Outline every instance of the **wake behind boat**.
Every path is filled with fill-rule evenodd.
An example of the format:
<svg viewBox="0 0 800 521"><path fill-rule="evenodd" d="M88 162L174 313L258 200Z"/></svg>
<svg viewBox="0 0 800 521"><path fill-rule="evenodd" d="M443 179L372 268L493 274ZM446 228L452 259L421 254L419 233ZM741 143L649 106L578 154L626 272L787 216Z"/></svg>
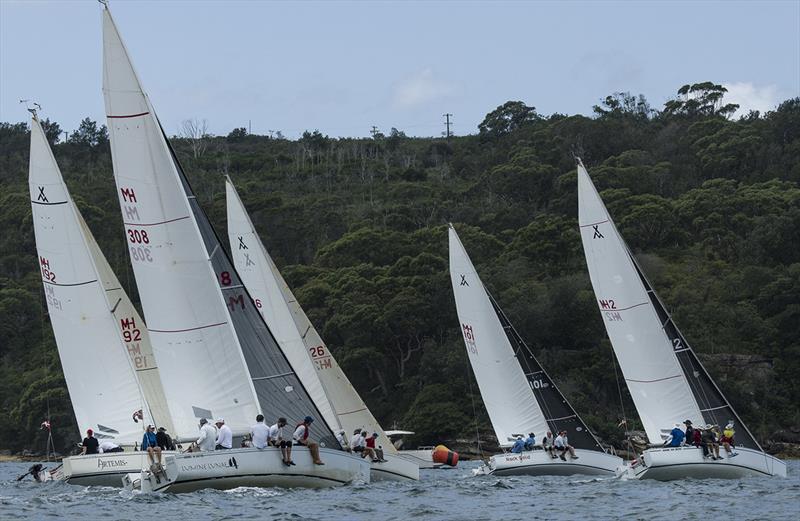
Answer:
<svg viewBox="0 0 800 521"><path fill-rule="evenodd" d="M578 195L580 232L592 284L608 335L650 443L657 444L664 443L673 425L677 428L686 421L695 426L722 426L729 422L736 429L732 451L719 449L719 459L713 454L703 454L710 448L704 441L705 449L693 446L663 447L648 448L637 460L617 469L620 476L637 479L734 478L756 475L786 476L786 463L764 452L705 369L656 294L617 229L582 163L578 160Z"/></svg>
<svg viewBox="0 0 800 521"><path fill-rule="evenodd" d="M450 275L462 332L469 359L499 443L503 449L510 449L517 438L534 433L540 441L530 450L493 456L477 473L504 475L526 474L535 475L603 474L610 475L622 464L621 458L606 452L592 433L559 391L483 285L454 228L449 225ZM542 444L546 433L557 433L569 430L568 442L573 449L560 452L543 450Z"/></svg>

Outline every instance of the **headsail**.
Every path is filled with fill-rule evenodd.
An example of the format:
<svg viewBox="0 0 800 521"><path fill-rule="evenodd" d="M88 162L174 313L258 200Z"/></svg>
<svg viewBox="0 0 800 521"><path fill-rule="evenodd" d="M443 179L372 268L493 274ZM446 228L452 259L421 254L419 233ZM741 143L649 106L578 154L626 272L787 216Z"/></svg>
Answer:
<svg viewBox="0 0 800 521"><path fill-rule="evenodd" d="M379 433L379 443L388 454L397 451L343 372L300 306L257 234L242 202L231 180L227 178L226 191L229 241L234 262L246 286L279 344L298 372L312 397L330 425L342 427L349 436L357 428Z"/></svg>
<svg viewBox="0 0 800 521"><path fill-rule="evenodd" d="M736 415L732 408L711 379L684 338L677 329L627 247L607 211L583 165L578 164L579 220L582 239L590 276L607 331L633 399L651 443L659 443L674 424L689 419L696 425L707 423L722 425L731 418L738 424L737 443L756 449L757 444Z"/></svg>
<svg viewBox="0 0 800 521"><path fill-rule="evenodd" d="M108 8L103 10L104 46L104 90L115 177L133 266L157 357L165 375L165 386L173 418L182 437L196 434L197 417L222 416L235 432L247 432L259 410L271 419L281 415L298 422L307 415L317 416L319 420L311 435L332 447L338 444L255 308L205 214L198 204L137 77Z"/></svg>
<svg viewBox="0 0 800 521"><path fill-rule="evenodd" d="M64 375L80 431L91 427L99 438L112 438L119 443L139 442L142 435L142 423L135 423L132 418L134 413L143 408L149 422L148 410L137 382L128 353L133 344L125 345L121 336L127 332L140 348L148 349L146 332L142 323L101 253L69 194L39 121L34 117L31 123L31 140L29 182L37 250L50 319L55 335ZM122 308L136 326L123 320ZM120 301L121 307L115 310L111 300ZM156 421L167 422L169 418L159 415ZM132 360L142 364L152 360Z"/></svg>
<svg viewBox="0 0 800 521"><path fill-rule="evenodd" d="M541 437L549 428L543 412L534 394L532 386L522 368L505 330L498 317L485 289L454 228L449 226L449 253L450 275L460 324L470 362L499 443L503 448L512 445L515 435L526 435L531 432Z"/></svg>

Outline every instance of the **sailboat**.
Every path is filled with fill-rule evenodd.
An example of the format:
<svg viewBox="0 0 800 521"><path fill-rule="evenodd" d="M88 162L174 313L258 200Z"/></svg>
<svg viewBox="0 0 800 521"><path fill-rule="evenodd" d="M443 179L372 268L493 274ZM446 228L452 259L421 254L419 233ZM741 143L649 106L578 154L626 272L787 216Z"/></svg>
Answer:
<svg viewBox="0 0 800 521"><path fill-rule="evenodd" d="M298 424L307 414L316 419L309 438L319 442L322 465L315 465L308 449L296 446L292 454L297 466L285 467L278 448L241 448L167 456L163 473L142 472L140 482L142 491L185 492L205 488L225 489L241 486L281 486L326 487L346 484L357 480L369 482L369 464L343 450L263 320L195 196L140 83L109 10L104 3L103 14L103 86L114 173L133 268L154 351L164 376L162 380L178 438L187 439L197 436L199 418L223 418L237 440L248 433L259 412L268 418L284 417Z"/></svg>
<svg viewBox="0 0 800 521"><path fill-rule="evenodd" d="M735 478L753 475L786 475L786 463L765 453L703 366L657 295L618 231L580 159L577 166L579 219L582 242L592 285L607 332L650 443L654 445L633 462L619 469L619 474L627 478L668 480L686 478ZM674 425L679 425L687 419L695 425L724 425L731 420L735 425L735 454L720 450L721 460L705 459L702 450L693 446L661 447Z"/></svg>
<svg viewBox="0 0 800 521"><path fill-rule="evenodd" d="M504 449L510 448L517 437L534 433L540 442L548 430L554 434L567 429L569 444L574 447L578 459L553 458L546 450L536 450L519 453L506 452L494 456L476 473L503 475L570 475L575 474L612 475L622 463L622 459L606 451L557 388L482 283L452 224L449 228L450 275L458 314L468 356L500 447Z"/></svg>
<svg viewBox="0 0 800 521"><path fill-rule="evenodd" d="M344 373L312 324L283 278L259 237L232 181L226 177L226 192L229 241L234 264L259 311L329 425L336 430L345 430L345 441L358 429L378 434L376 445L382 447L385 461L371 463L372 479L398 480L402 479L419 480L419 465L409 460L399 457L396 449Z"/></svg>
<svg viewBox="0 0 800 521"><path fill-rule="evenodd" d="M34 227L40 269L50 318L76 419L81 431L91 427L99 441L110 440L127 450L121 452L65 457L59 476L71 484L120 486L122 475L148 466L146 453L136 451L143 435L143 427L149 423L164 427L170 432L173 428L145 325L108 264L68 191L36 113L32 110L29 180Z"/></svg>

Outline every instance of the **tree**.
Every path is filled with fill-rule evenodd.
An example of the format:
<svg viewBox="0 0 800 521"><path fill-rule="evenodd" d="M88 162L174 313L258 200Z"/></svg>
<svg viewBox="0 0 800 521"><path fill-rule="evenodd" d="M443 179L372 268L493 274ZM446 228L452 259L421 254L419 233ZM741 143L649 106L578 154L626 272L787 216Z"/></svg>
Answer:
<svg viewBox="0 0 800 521"><path fill-rule="evenodd" d="M483 121L478 126L481 135L487 137L492 137L496 138L514 131L538 119L535 107L530 107L521 101L509 101L487 114Z"/></svg>
<svg viewBox="0 0 800 521"><path fill-rule="evenodd" d="M208 124L206 119L201 120L196 119L188 119L183 121L180 136L189 140L194 158L197 159L203 155L208 145L209 139L211 136L208 132Z"/></svg>
<svg viewBox="0 0 800 521"><path fill-rule="evenodd" d="M108 131L105 125L98 127L96 122L87 117L81 121L79 128L70 135L68 142L72 143L85 145L93 147L108 142Z"/></svg>
<svg viewBox="0 0 800 521"><path fill-rule="evenodd" d="M728 90L723 86L708 81L700 83L683 85L678 91L678 98L665 103L664 115L696 117L707 116L716 116L730 117L740 106L736 104L722 104L724 95Z"/></svg>
<svg viewBox="0 0 800 521"><path fill-rule="evenodd" d="M40 123L44 131L46 138L48 142L51 146L57 143L62 132L60 125L56 122L51 122L48 117L47 119L40 121Z"/></svg>
<svg viewBox="0 0 800 521"><path fill-rule="evenodd" d="M248 134L247 129L243 127L239 127L234 129L228 134L226 139L233 142L240 141L245 138Z"/></svg>
<svg viewBox="0 0 800 521"><path fill-rule="evenodd" d="M621 117L628 116L640 119L649 119L654 111L650 106L645 97L641 94L637 97L632 95L628 92L615 92L604 99L599 107L598 105L593 106L593 112L599 117Z"/></svg>

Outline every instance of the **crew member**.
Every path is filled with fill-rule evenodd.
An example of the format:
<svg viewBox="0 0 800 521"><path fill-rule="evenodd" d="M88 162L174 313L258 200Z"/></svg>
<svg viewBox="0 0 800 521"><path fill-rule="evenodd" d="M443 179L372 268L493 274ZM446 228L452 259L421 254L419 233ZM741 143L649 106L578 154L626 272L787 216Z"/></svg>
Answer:
<svg viewBox="0 0 800 521"><path fill-rule="evenodd" d="M314 464L319 465L324 465L319 456L319 445L309 437L310 431L310 425L314 420L311 416L306 416L302 423L298 424L294 433L293 438L296 444L306 446L311 454Z"/></svg>

